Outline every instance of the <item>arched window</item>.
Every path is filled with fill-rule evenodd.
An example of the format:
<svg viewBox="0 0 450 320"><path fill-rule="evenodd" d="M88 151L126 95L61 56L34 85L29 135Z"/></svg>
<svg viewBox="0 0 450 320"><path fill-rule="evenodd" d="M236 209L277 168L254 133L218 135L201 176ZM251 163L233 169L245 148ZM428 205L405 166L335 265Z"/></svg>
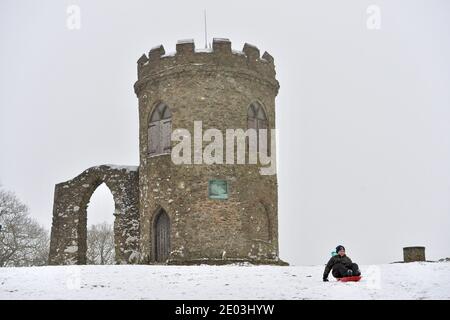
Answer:
<svg viewBox="0 0 450 320"><path fill-rule="evenodd" d="M248 111L248 128L252 128L257 130L262 129L267 129L268 125L267 124L267 119L266 114L263 108L258 102L254 102L249 106Z"/></svg>
<svg viewBox="0 0 450 320"><path fill-rule="evenodd" d="M148 155L156 155L170 153L171 149L172 116L169 107L163 103L159 103L153 111L151 115L149 124L148 129Z"/></svg>
<svg viewBox="0 0 450 320"><path fill-rule="evenodd" d="M266 114L262 106L257 102L253 102L249 107L248 109L247 118L248 129L255 129L259 134L259 129L268 129L268 122ZM258 138L257 149L259 152L259 135L258 133ZM267 136L269 140L269 132Z"/></svg>

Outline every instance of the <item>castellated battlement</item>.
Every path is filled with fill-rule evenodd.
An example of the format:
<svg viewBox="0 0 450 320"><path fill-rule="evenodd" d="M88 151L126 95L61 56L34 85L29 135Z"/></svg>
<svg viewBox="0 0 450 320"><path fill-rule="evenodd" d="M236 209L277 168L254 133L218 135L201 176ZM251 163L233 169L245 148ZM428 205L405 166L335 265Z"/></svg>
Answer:
<svg viewBox="0 0 450 320"><path fill-rule="evenodd" d="M164 47L160 45L152 48L148 55L143 54L137 61L138 67L138 80L135 84L135 91L138 96L145 84L153 80L157 81L166 76L177 74L183 72L187 74L189 70L195 71L218 72L231 72L256 79L260 79L276 91L278 91L279 86L278 82L275 78L275 72L274 59L267 51L261 56L260 51L256 46L246 43L241 51L233 50L229 40L221 38L213 38L212 48L196 50L194 40L191 39L178 41L176 45L176 53L166 54Z"/></svg>

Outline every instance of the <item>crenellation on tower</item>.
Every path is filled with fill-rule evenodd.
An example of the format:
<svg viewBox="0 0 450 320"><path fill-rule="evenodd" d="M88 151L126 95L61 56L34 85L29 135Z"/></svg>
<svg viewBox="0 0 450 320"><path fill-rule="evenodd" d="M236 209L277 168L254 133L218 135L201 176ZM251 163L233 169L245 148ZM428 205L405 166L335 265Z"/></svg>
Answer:
<svg viewBox="0 0 450 320"><path fill-rule="evenodd" d="M222 68L223 72L231 72L236 74L252 78L256 78L267 83L273 90L277 91L279 86L275 78L275 67L273 58L267 51L260 57L260 51L256 46L246 43L241 51L233 50L231 41L224 38L213 38L212 49L197 49L196 51L194 40L191 39L178 41L176 45L176 51L172 54L166 54L163 45L157 46L150 50L147 62L144 55L138 61L138 80L135 85L135 92L138 94L145 85L145 82L168 75L188 71L189 67L198 70L213 72L218 67Z"/></svg>
<svg viewBox="0 0 450 320"><path fill-rule="evenodd" d="M176 47L176 54L179 55L187 55L194 54L195 52L195 47L194 40L192 39L188 39L184 40L181 40L177 42Z"/></svg>
<svg viewBox="0 0 450 320"><path fill-rule="evenodd" d="M158 62L165 53L165 50L163 45L159 45L152 48L149 52L148 57L148 61L150 64L153 63Z"/></svg>
<svg viewBox="0 0 450 320"><path fill-rule="evenodd" d="M212 48L213 48L213 52L217 53L228 54L232 54L231 42L227 39L221 38L214 38Z"/></svg>
<svg viewBox="0 0 450 320"><path fill-rule="evenodd" d="M247 43L245 43L243 49L243 51L246 55L249 63L256 63L260 58L260 53L259 49L255 46Z"/></svg>
<svg viewBox="0 0 450 320"><path fill-rule="evenodd" d="M266 51L265 51L262 57L262 59L266 60L268 62L273 65L274 65L274 59L272 55L271 55Z"/></svg>

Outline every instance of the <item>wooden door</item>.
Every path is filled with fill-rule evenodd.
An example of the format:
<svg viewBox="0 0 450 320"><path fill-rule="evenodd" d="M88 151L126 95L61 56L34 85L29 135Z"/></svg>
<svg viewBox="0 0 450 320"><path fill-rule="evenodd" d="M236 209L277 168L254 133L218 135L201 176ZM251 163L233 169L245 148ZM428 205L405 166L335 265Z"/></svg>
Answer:
<svg viewBox="0 0 450 320"><path fill-rule="evenodd" d="M156 218L155 225L155 260L158 262L165 262L169 258L170 248L170 221L167 213L162 209Z"/></svg>

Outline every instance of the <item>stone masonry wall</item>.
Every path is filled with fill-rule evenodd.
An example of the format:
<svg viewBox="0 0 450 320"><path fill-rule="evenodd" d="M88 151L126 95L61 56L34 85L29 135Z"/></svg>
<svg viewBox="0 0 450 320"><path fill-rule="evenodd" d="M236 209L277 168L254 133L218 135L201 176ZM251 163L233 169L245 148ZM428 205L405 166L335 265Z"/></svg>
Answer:
<svg viewBox="0 0 450 320"><path fill-rule="evenodd" d="M278 246L277 176L261 176L259 172L260 165L228 165L224 164L204 165L173 165L170 155L149 156L147 149L149 117L157 104L163 102L168 105L172 114L172 130L179 128L189 129L193 138L193 121L203 121L203 129L216 128L225 133L225 129L247 129L247 109L251 103L257 101L265 108L270 128L275 128L275 99L279 87L275 77L273 59L267 52L261 57L257 47L246 44L242 52L232 51L230 41L222 39L214 39L212 51L206 52L196 52L192 42L187 41L177 44L177 52L173 55L166 55L162 46L152 49L148 55L138 60L138 80L134 87L139 100L140 138L140 174L139 178L140 204L141 263L154 263L154 255L152 249L154 216L161 207L167 212L171 221L170 239L171 253L167 263L222 263L240 261L248 261L260 263L279 263ZM225 200L213 200L208 197L208 179L226 179L229 186L229 198Z"/></svg>

